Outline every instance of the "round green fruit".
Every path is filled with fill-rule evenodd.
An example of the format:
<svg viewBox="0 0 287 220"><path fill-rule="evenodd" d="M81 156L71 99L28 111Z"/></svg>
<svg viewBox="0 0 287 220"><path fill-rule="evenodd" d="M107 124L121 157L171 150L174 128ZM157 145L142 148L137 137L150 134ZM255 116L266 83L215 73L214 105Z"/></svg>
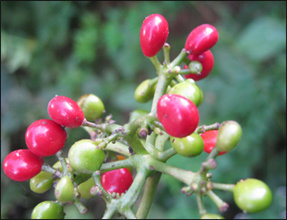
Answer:
<svg viewBox="0 0 287 220"><path fill-rule="evenodd" d="M223 219L225 218L221 216L221 215L209 213L207 213L203 215L202 214L201 219Z"/></svg>
<svg viewBox="0 0 287 220"><path fill-rule="evenodd" d="M63 219L65 214L64 214L63 210L63 206L61 206L58 202L50 201L45 201L40 203L33 209L31 219Z"/></svg>
<svg viewBox="0 0 287 220"><path fill-rule="evenodd" d="M75 170L82 173L86 173L90 174L100 169L101 166L104 161L105 157L105 152L101 149L97 149L97 146L93 144L92 140L88 139L84 139L74 143L70 149L68 155L68 157L71 167Z"/></svg>
<svg viewBox="0 0 287 220"><path fill-rule="evenodd" d="M47 191L52 187L54 179L52 173L42 171L34 177L30 179L30 188L33 192L38 193L43 193Z"/></svg>
<svg viewBox="0 0 287 220"><path fill-rule="evenodd" d="M233 194L235 202L238 207L244 211L251 213L253 213L261 211L267 208L271 204L272 200L272 193L269 187L263 182L259 180L251 178L248 179L239 181L235 186L233 189Z"/></svg>
<svg viewBox="0 0 287 220"><path fill-rule="evenodd" d="M218 130L218 133L216 145L215 147L220 151L229 151L235 148L238 144L241 138L242 134L242 130L240 125L235 121L226 121L222 123L221 124Z"/></svg>
<svg viewBox="0 0 287 220"><path fill-rule="evenodd" d="M91 94L87 94L82 96L81 96L78 101L78 104L81 108L84 114L85 118L89 121L94 121L98 118L100 118L105 110L104 104L98 96Z"/></svg>
<svg viewBox="0 0 287 220"><path fill-rule="evenodd" d="M74 188L73 184L71 180L68 176L65 176L60 179L55 188L55 196L59 202L65 203L73 200L74 196Z"/></svg>
<svg viewBox="0 0 287 220"><path fill-rule="evenodd" d="M95 182L94 182L93 178L91 178L86 181L82 183L78 186L79 194L80 192L81 198L82 198L86 199L91 198L94 196L90 194L90 191L93 186L95 186Z"/></svg>
<svg viewBox="0 0 287 220"><path fill-rule="evenodd" d="M153 98L155 90L155 86L150 86L150 79L147 79L140 84L135 91L134 96L136 101L140 103L144 103L147 102Z"/></svg>
<svg viewBox="0 0 287 220"><path fill-rule="evenodd" d="M183 82L179 83L170 89L168 93L171 94L177 94L182 96L188 99L194 103L197 107L201 104L203 98L201 89L200 89L192 79L188 79Z"/></svg>
<svg viewBox="0 0 287 220"><path fill-rule="evenodd" d="M204 148L204 144L202 139L200 135L195 132L190 135L186 137L182 138L170 137L170 141L172 146L178 154L179 154L186 157L193 157L197 156L201 154Z"/></svg>

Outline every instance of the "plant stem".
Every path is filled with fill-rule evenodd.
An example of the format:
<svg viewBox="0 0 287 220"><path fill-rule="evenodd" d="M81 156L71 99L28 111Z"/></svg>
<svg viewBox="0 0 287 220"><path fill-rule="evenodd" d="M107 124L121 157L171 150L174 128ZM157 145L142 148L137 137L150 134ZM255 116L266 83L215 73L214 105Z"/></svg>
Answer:
<svg viewBox="0 0 287 220"><path fill-rule="evenodd" d="M200 193L196 192L196 196L197 202L198 207L200 216L201 216L207 213L207 212L204 206L202 199L202 195Z"/></svg>
<svg viewBox="0 0 287 220"><path fill-rule="evenodd" d="M128 148L128 146L117 141L116 143L111 143L107 144L107 146L102 150L108 150L116 152L128 157L130 154Z"/></svg>
<svg viewBox="0 0 287 220"><path fill-rule="evenodd" d="M160 172L156 172L153 176L149 176L146 181L145 187L142 199L139 207L137 211L136 216L139 219L145 219L147 216L151 207L158 184L161 177L161 173Z"/></svg>
<svg viewBox="0 0 287 220"><path fill-rule="evenodd" d="M107 163L103 163L100 169L101 173L102 173L113 170L122 168L131 167L132 167L132 165L129 159L130 158L128 158L124 160L120 160L112 162Z"/></svg>
<svg viewBox="0 0 287 220"><path fill-rule="evenodd" d="M170 63L170 67L172 68L173 67L181 64L185 59L188 54L185 49L182 49L182 50L178 56Z"/></svg>
<svg viewBox="0 0 287 220"><path fill-rule="evenodd" d="M230 184L216 183L212 182L213 186L213 189L223 190L226 191L233 192L233 187L234 189L235 184Z"/></svg>
<svg viewBox="0 0 287 220"><path fill-rule="evenodd" d="M191 171L189 171L182 169L179 168L153 159L150 159L148 162L150 169L154 169L155 170L169 175L175 178L188 185L191 183L195 175L196 174Z"/></svg>
<svg viewBox="0 0 287 220"><path fill-rule="evenodd" d="M161 66L160 62L159 62L157 57L155 56L151 57L149 57L149 58L155 67L157 71L157 74L159 74L161 67Z"/></svg>

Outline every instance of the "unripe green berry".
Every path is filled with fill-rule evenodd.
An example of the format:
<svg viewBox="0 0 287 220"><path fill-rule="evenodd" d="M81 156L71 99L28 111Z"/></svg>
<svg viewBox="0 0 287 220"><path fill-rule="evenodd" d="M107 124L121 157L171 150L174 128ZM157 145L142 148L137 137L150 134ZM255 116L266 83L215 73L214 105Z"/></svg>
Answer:
<svg viewBox="0 0 287 220"><path fill-rule="evenodd" d="M105 157L105 152L101 149L97 149L97 146L89 139L84 139L74 143L70 149L68 155L68 157L71 167L75 170L79 172L90 174L100 169L101 166L104 161Z"/></svg>
<svg viewBox="0 0 287 220"><path fill-rule="evenodd" d="M55 196L59 202L65 203L68 202L72 201L74 197L74 188L73 184L71 180L68 176L65 176L60 179L55 188Z"/></svg>
<svg viewBox="0 0 287 220"><path fill-rule="evenodd" d="M207 213L203 215L202 214L201 219L223 219L225 218L221 216L221 215L209 213Z"/></svg>
<svg viewBox="0 0 287 220"><path fill-rule="evenodd" d="M30 188L33 192L38 193L43 193L47 191L52 187L54 179L52 173L41 171L41 172L32 178L30 180Z"/></svg>
<svg viewBox="0 0 287 220"><path fill-rule="evenodd" d="M202 92L201 90L192 79L188 79L183 82L179 83L170 89L168 93L171 94L177 94L182 96L190 100L198 107L201 103L203 98L202 96Z"/></svg>
<svg viewBox="0 0 287 220"><path fill-rule="evenodd" d="M63 206L61 206L58 202L50 201L46 201L39 203L33 210L31 215L31 219L63 219L65 214L64 214L63 210Z"/></svg>
<svg viewBox="0 0 287 220"><path fill-rule="evenodd" d="M95 182L94 182L93 178L91 178L86 181L82 183L78 186L79 194L80 192L81 198L82 198L86 199L91 198L94 196L90 194L90 191L93 186L95 186Z"/></svg>
<svg viewBox="0 0 287 220"><path fill-rule="evenodd" d="M150 86L150 79L147 79L140 84L135 91L134 96L137 102L142 103L143 103L147 102L153 98L155 90L155 86Z"/></svg>
<svg viewBox="0 0 287 220"><path fill-rule="evenodd" d="M224 121L220 126L218 130L218 134L217 138L216 147L219 151L229 151L236 147L238 144L241 138L242 134L242 130L240 125L235 121Z"/></svg>
<svg viewBox="0 0 287 220"><path fill-rule="evenodd" d="M234 200L237 206L244 211L251 213L253 213L261 211L267 208L271 204L272 200L272 193L269 187L263 182L257 179L250 178L248 179L239 181L235 186L233 189L233 192Z"/></svg>
<svg viewBox="0 0 287 220"><path fill-rule="evenodd" d="M170 137L170 141L172 146L178 154L179 154L186 157L194 157L199 155L203 152L204 146L203 140L202 139L200 135L195 132L190 135L186 137L182 138Z"/></svg>
<svg viewBox="0 0 287 220"><path fill-rule="evenodd" d="M78 104L81 108L84 114L85 118L89 121L94 121L98 118L100 118L105 110L104 104L98 96L91 94L87 94L82 96L81 96L78 101Z"/></svg>

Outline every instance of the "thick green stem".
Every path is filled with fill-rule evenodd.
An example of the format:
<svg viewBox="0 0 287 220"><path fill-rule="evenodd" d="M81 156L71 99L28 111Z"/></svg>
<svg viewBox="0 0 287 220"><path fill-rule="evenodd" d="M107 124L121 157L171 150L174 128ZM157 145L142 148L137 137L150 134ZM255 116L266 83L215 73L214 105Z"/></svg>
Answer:
<svg viewBox="0 0 287 220"><path fill-rule="evenodd" d="M160 62L159 62L157 57L155 56L151 57L149 57L149 58L155 67L157 71L158 74L161 68L161 66Z"/></svg>
<svg viewBox="0 0 287 220"><path fill-rule="evenodd" d="M80 202L78 198L75 198L74 200L74 204L77 208L80 214L85 214L87 212L87 208Z"/></svg>
<svg viewBox="0 0 287 220"><path fill-rule="evenodd" d="M124 195L120 198L121 202L120 206L120 210L124 210L126 206L127 207L133 207L141 191L147 177L147 170L146 170L143 168L138 170L134 180L132 184L128 190L125 195Z"/></svg>
<svg viewBox="0 0 287 220"><path fill-rule="evenodd" d="M137 211L136 216L139 219L146 219L147 216L151 207L158 184L162 173L158 172L153 175L154 176L149 176L146 181L145 187L142 199L139 207Z"/></svg>
<svg viewBox="0 0 287 220"><path fill-rule="evenodd" d="M186 57L188 54L185 49L182 49L181 53L170 63L170 67L173 67L181 64L186 58Z"/></svg>
<svg viewBox="0 0 287 220"><path fill-rule="evenodd" d="M218 208L220 212L225 212L228 208L229 207L228 204L223 201L222 200L221 198L216 195L213 191L209 190L206 193L206 194L215 204Z"/></svg>

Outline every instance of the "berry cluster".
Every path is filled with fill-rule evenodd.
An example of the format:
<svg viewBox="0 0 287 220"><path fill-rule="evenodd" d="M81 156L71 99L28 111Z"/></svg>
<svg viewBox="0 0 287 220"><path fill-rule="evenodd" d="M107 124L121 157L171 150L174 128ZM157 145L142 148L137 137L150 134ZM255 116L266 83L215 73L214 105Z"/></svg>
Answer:
<svg viewBox="0 0 287 220"><path fill-rule="evenodd" d="M10 153L4 160L3 167L5 174L10 178L16 181L23 181L30 180L30 189L37 193L44 193L54 185L54 189L56 201L45 201L37 205L32 212L32 218L64 218L63 206L68 203L76 206L81 214L88 211L79 199L88 199L97 195L101 196L107 204L107 210L102 218L111 218L117 212L128 218L146 218L162 172L171 176L186 184L180 191L187 195L196 194L199 212L202 219L223 218L220 214L208 213L203 204L203 196L209 196L221 213L227 210L228 204L222 201L212 190L223 190L232 192L236 203L241 210L248 212L256 212L266 209L272 201L272 194L268 186L260 180L252 179L241 180L235 184L216 183L211 181L212 174L208 171L217 168L216 157L227 153L235 148L240 141L242 134L242 128L236 121L228 120L223 122L199 126L199 113L198 109L204 98L203 92L196 82L208 76L212 70L214 63L213 55L210 50L218 41L219 34L215 27L209 24L200 25L189 33L183 50L171 63L169 53L170 45L166 43L169 32L168 22L162 15L152 14L145 19L140 30L140 43L143 54L150 59L156 69L157 77L144 80L137 88L134 93L136 101L143 103L153 100L150 112L138 109L131 113L129 121L124 126L116 124L111 115L107 116L103 122L100 118L105 111L104 105L98 97L92 94L84 95L76 102L66 96L57 96L50 100L48 107L48 113L52 120L48 119L41 119L31 124L26 131L25 139L28 149L17 150ZM200 155L204 151L209 154L197 172L178 168L167 164L168 159L177 154L190 158ZM70 148L66 159L61 151L67 139L67 134L65 128L75 128L80 126L90 134L91 139L83 139L75 142ZM52 166L45 164L43 157L56 155L59 161ZM162 48L165 60L161 65L156 56ZM134 205L143 190L142 199L135 215ZM172 147L165 150L165 142L170 142Z"/></svg>

